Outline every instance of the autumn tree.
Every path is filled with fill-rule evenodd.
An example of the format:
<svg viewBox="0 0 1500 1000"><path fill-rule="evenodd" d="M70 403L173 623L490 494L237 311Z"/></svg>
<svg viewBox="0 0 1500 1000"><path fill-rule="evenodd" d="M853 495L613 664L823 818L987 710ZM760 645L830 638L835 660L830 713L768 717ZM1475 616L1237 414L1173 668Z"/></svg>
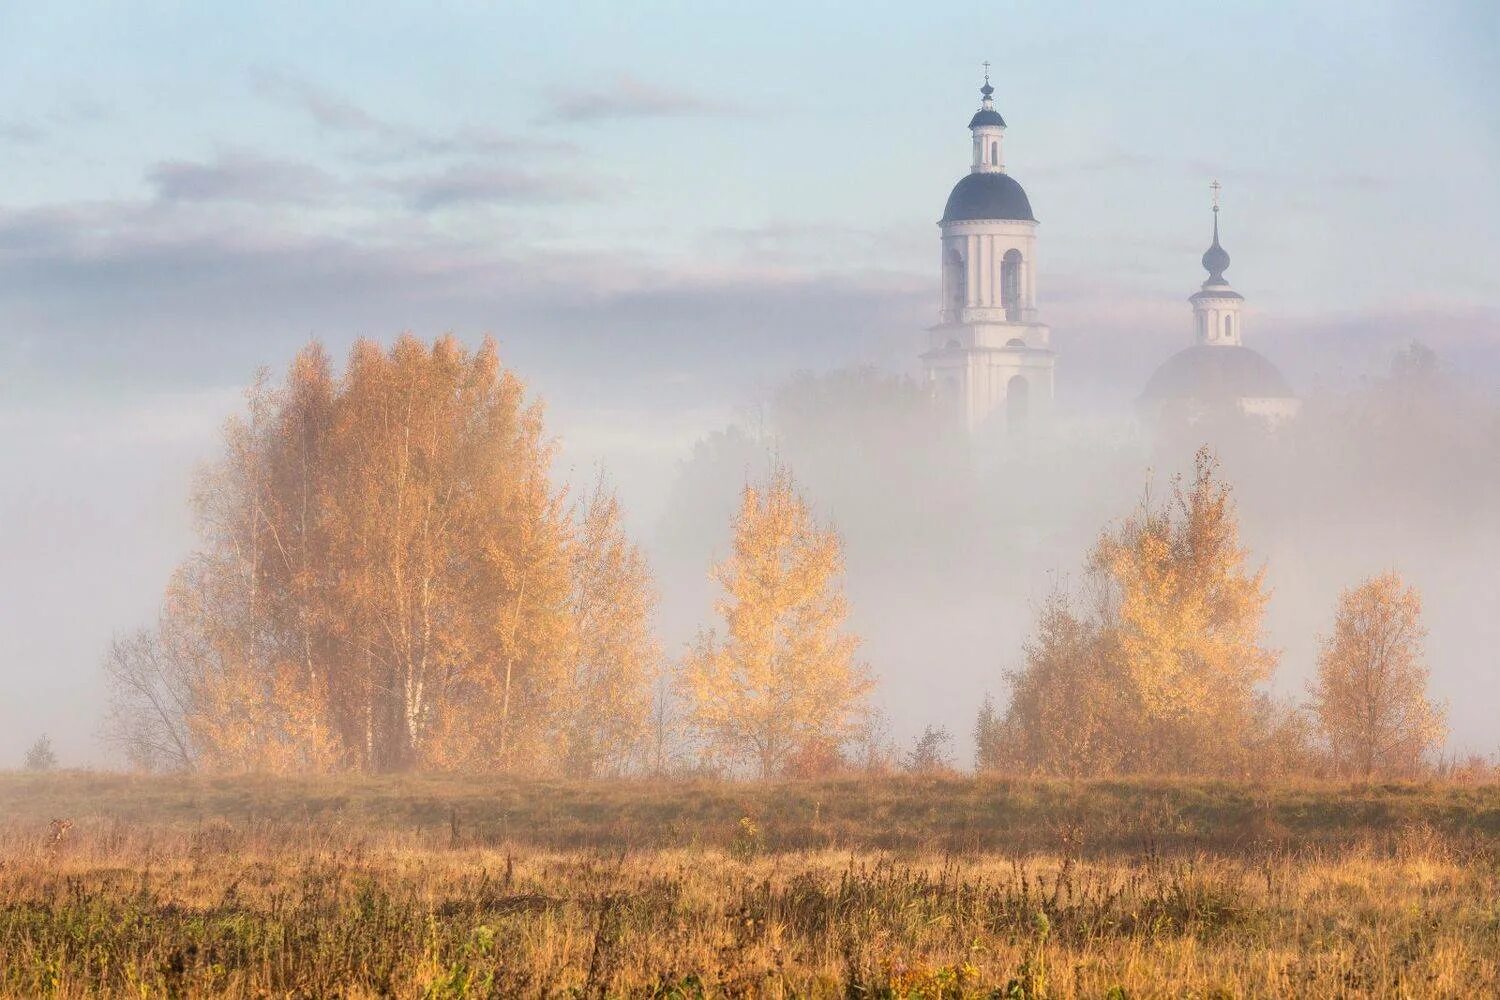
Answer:
<svg viewBox="0 0 1500 1000"><path fill-rule="evenodd" d="M979 758L987 769L1030 772L1073 778L1131 769L1136 762L1133 745L1139 734L1140 718L1114 639L1114 627L1074 608L1061 590L1047 598L1038 617L1035 631L1023 648L1023 664L1008 674L1012 698L1006 714L977 734Z"/></svg>
<svg viewBox="0 0 1500 1000"><path fill-rule="evenodd" d="M975 771L980 773L999 770L1005 765L1004 748L1004 735L1001 715L997 711L992 697L986 692L977 713L973 733L975 748Z"/></svg>
<svg viewBox="0 0 1500 1000"><path fill-rule="evenodd" d="M1241 547L1230 487L1219 478L1217 462L1205 447L1196 454L1192 485L1175 484L1170 502L1162 505L1143 504L1118 532L1101 538L1093 559L1113 583L1115 616L1112 630L1120 667L1139 706L1143 761L1153 768L1176 771L1242 767L1254 719L1256 687L1272 676L1278 656L1261 643L1267 595L1263 569L1249 569L1247 551Z"/></svg>
<svg viewBox="0 0 1500 1000"><path fill-rule="evenodd" d="M625 535L617 496L601 472L591 492L578 505L577 533L570 547L569 639L568 658L571 698L563 728L566 765L570 773L581 776L620 772L652 744L653 687L659 673L660 650L650 626L656 600L644 555ZM652 746L646 755L659 765L665 748Z"/></svg>
<svg viewBox="0 0 1500 1000"><path fill-rule="evenodd" d="M1340 767L1367 778L1376 774L1411 774L1420 767L1423 756L1440 745L1446 734L1444 709L1428 698L1429 671L1423 662L1423 644L1426 633L1420 621L1421 601L1417 590L1407 586L1396 572L1386 572L1342 593L1331 636L1324 638L1311 693L1319 727Z"/></svg>
<svg viewBox="0 0 1500 1000"><path fill-rule="evenodd" d="M135 757L173 767L199 766L215 770L389 770L413 767L473 770L563 770L584 679L608 673L599 661L623 649L638 657L645 614L621 638L597 608L624 593L587 577L596 572L642 582L645 569L620 545L618 511L604 504L576 525L549 474L552 456L538 406L488 341L471 353L450 336L429 345L405 335L387 350L366 340L356 344L341 375L317 344L298 353L280 387L263 377L251 388L246 414L228 424L223 457L204 474L194 498L201 544L174 576L156 633L118 643L107 662L116 691L115 734ZM643 696L617 691L612 702L628 714ZM643 682L632 665L615 676L632 689ZM592 559L575 546L597 542L609 551Z"/></svg>
<svg viewBox="0 0 1500 1000"><path fill-rule="evenodd" d="M1271 721L1257 687L1270 678L1277 658L1260 640L1267 596L1261 570L1251 570L1242 548L1229 487L1220 480L1212 454L1199 451L1191 485L1176 484L1167 503L1145 502L1115 530L1104 532L1088 560L1082 599L1059 592L1042 607L1021 668L1010 674L1012 700L992 745L980 752L1012 768L1072 776L1109 771L1226 772L1247 768L1254 748L1267 743L1262 728Z"/></svg>
<svg viewBox="0 0 1500 1000"><path fill-rule="evenodd" d="M855 658L858 639L846 630L847 605L841 589L842 553L836 532L818 526L785 467L778 467L764 487L746 485L734 527L732 553L711 574L725 592L717 607L725 629L702 631L682 664L679 682L688 720L703 740L711 758L767 776L781 773L798 749L817 740L838 747L853 738L872 682Z"/></svg>

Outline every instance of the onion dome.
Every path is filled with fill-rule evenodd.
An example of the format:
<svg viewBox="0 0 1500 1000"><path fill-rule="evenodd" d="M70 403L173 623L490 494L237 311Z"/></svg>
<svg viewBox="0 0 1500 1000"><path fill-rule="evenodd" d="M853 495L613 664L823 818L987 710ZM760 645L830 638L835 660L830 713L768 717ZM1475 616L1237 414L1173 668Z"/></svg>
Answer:
<svg viewBox="0 0 1500 1000"><path fill-rule="evenodd" d="M1213 209L1214 214L1213 239L1211 246L1204 253L1202 259L1202 265L1209 274L1208 284L1226 284L1223 273L1230 265L1230 257L1220 244L1219 240L1218 219L1219 208L1216 204Z"/></svg>

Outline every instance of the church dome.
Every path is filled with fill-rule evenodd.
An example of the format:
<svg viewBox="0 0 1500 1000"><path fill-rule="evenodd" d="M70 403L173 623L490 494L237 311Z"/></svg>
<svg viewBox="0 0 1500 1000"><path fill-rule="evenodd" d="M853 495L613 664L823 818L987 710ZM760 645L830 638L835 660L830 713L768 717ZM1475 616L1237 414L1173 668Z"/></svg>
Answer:
<svg viewBox="0 0 1500 1000"><path fill-rule="evenodd" d="M960 180L951 191L946 203L941 223L971 220L1006 220L1035 221L1027 195L1019 183L1006 173L995 171L971 173Z"/></svg>
<svg viewBox="0 0 1500 1000"><path fill-rule="evenodd" d="M989 108L982 108L974 114L967 128L973 129L984 126L989 126L1005 128L1006 124L999 112Z"/></svg>
<svg viewBox="0 0 1500 1000"><path fill-rule="evenodd" d="M1210 283L1223 283L1223 273L1230 265L1230 258L1228 254L1219 243L1216 231L1214 241L1210 248L1203 254L1201 261L1204 268L1210 275Z"/></svg>
<svg viewBox="0 0 1500 1000"><path fill-rule="evenodd" d="M1184 349L1166 360L1153 374L1142 397L1148 401L1190 399L1209 402L1267 398L1292 398L1293 392L1275 365L1254 350L1239 345L1210 345L1200 344Z"/></svg>

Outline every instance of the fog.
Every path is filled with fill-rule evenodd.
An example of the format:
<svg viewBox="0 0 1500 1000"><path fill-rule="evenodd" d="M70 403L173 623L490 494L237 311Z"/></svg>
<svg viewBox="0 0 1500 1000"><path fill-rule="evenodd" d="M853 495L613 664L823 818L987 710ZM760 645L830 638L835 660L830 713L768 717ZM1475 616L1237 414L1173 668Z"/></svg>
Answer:
<svg viewBox="0 0 1500 1000"><path fill-rule="evenodd" d="M1300 419L1275 431L1229 418L1162 428L1128 410L1109 416L1063 416L1050 426L977 443L942 432L917 385L868 369L801 376L720 432L705 437L682 465L656 538L655 557L667 597L664 616L670 634L709 614L702 573L708 552L724 553L736 487L777 460L787 464L845 539L855 627L865 638L864 656L882 680L879 695L897 737L908 741L928 723L947 727L963 753L983 694L1005 701L1004 669L1017 666L1034 611L1052 588L1076 580L1089 547L1105 527L1128 514L1148 491L1161 498L1203 444L1215 450L1236 497L1251 566L1264 566L1271 593L1266 638L1283 656L1272 690L1301 699L1315 666L1319 636L1328 633L1338 592L1388 568L1400 571L1423 595L1434 690L1450 702L1451 752L1495 752L1494 716L1500 704L1500 625L1493 614L1493 570L1500 552L1500 398L1418 346L1392 356L1388 373L1342 390L1324 389L1307 397Z"/></svg>
<svg viewBox="0 0 1500 1000"><path fill-rule="evenodd" d="M1418 12L1380 5L1218 13L1210 29L1234 38L1210 87L1197 60L1205 22L1174 8L880 10L854 21L840 11L620 13L616 7L478 8L431 19L376 3L358 12L231 10L0 14L0 664L0 767L49 732L65 764L108 761L95 733L105 704L99 661L112 636L151 622L169 574L194 543L187 502L193 478L259 367L278 370L312 337L340 359L357 337L498 337L503 359L546 405L560 480L582 484L605 466L658 577L662 646L674 656L713 613L708 566L726 553L734 494L774 456L790 465L816 511L844 534L853 622L896 738L907 741L929 723L952 730L961 762L979 698L1001 698L1039 600L1077 570L1094 535L1213 444L1240 501L1245 541L1270 581L1269 640L1283 652L1277 688L1300 694L1340 589L1391 566L1423 592L1435 693L1450 701L1451 749L1493 752L1500 700L1494 603L1500 322L1492 270L1500 250L1500 157L1493 13L1484 4ZM934 218L967 163L982 58L996 59L997 105L1007 117L1007 168L1025 186L1039 219L1038 306L1057 352L1056 419L1025 434L971 446L930 422L914 379L940 294ZM1274 360L1305 404L1299 423L1270 440L1213 426L1162 438L1140 423L1135 402L1155 366L1188 343L1212 177L1225 181L1225 240L1245 302L1245 343ZM1415 341L1435 352L1436 371L1393 383L1390 366Z"/></svg>
<svg viewBox="0 0 1500 1000"><path fill-rule="evenodd" d="M966 763L975 710L986 692L1004 703L1006 668L1015 667L1039 600L1076 575L1095 536L1152 490L1159 496L1202 444L1213 446L1234 489L1252 564L1266 566L1269 589L1268 641L1282 653L1275 690L1302 696L1340 589L1394 567L1422 592L1434 692L1449 703L1451 752L1493 752L1500 695L1500 617L1494 616L1494 569L1500 557L1500 409L1486 357L1454 359L1388 338L1339 350L1350 375L1306 388L1300 418L1274 433L1212 420L1168 434L1141 419L1134 403L1144 376L1088 358L1089 342L1062 334L1056 419L1001 438L969 441L937 421L911 368L855 364L754 378L723 400L589 406L577 400L578 384L557 371L533 380L560 443L558 478L581 484L602 464L619 485L634 534L649 554L661 594L659 629L668 656L678 656L699 626L713 623L710 564L727 553L730 519L739 488L780 460L789 466L820 517L844 536L852 619L894 739L906 744L929 723L952 731L958 760ZM38 732L48 731L71 762L108 763L95 735L104 703L98 660L108 637L152 620L167 575L191 543L187 503L193 468L216 452L218 423L240 404L238 387L79 404L38 399L6 416L3 602L5 656L18 681L6 703L0 753L14 759ZM1269 336L1271 352L1296 385L1319 356ZM1161 335L1160 358L1178 346ZM1159 360L1142 351L1135 370Z"/></svg>

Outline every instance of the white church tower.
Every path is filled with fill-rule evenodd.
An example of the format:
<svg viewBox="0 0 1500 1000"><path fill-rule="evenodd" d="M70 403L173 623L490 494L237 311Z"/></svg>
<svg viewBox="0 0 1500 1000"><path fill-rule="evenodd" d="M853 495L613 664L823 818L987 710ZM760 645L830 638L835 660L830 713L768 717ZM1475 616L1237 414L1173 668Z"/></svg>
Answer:
<svg viewBox="0 0 1500 1000"><path fill-rule="evenodd" d="M942 281L941 321L929 330L929 348L922 356L927 381L935 399L968 431L982 435L1004 430L1018 431L1050 414L1053 395L1055 356L1049 347L1049 328L1038 321L1036 286L1036 220L1023 187L1004 170L1005 121L994 107L987 63L981 106L970 121L973 154L971 172L952 189L940 222Z"/></svg>

